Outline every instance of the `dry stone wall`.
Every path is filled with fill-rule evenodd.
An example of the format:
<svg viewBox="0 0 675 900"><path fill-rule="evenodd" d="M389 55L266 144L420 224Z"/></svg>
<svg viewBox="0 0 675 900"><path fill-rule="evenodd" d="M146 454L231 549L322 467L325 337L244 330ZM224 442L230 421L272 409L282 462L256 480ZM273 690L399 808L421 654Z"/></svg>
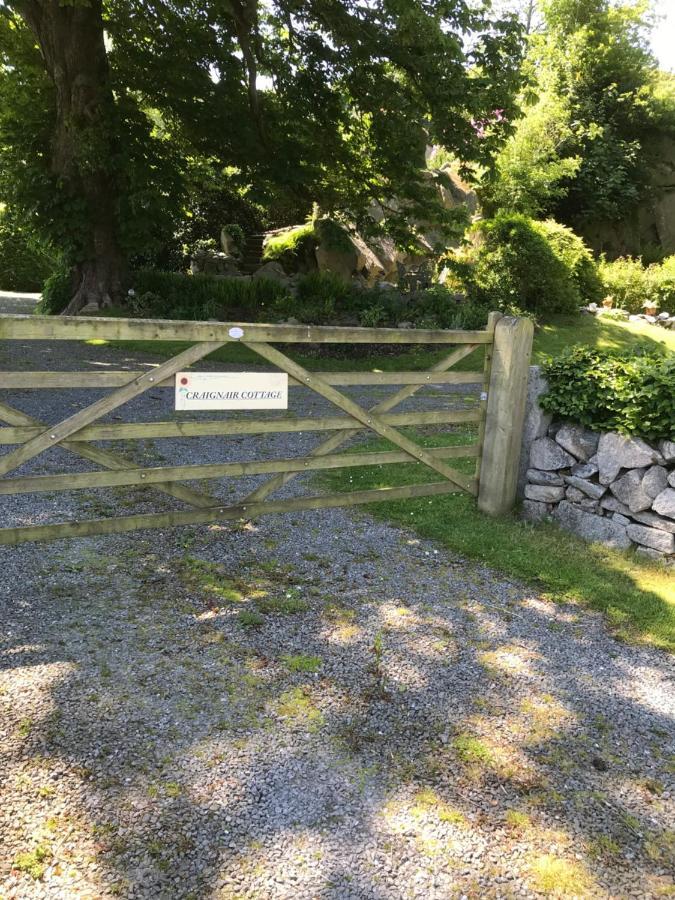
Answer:
<svg viewBox="0 0 675 900"><path fill-rule="evenodd" d="M675 565L675 441L664 439L653 444L638 438L612 433L599 434L572 423L553 422L538 406L537 397L546 387L536 366L530 375L530 397L525 429L520 488L523 516L532 521L550 520L585 539L620 549L634 548L642 555Z"/></svg>

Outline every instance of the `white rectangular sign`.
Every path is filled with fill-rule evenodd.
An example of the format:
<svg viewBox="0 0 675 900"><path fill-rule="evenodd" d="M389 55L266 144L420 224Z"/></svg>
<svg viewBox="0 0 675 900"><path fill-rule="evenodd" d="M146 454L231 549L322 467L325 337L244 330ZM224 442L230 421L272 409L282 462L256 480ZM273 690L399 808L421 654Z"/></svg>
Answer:
<svg viewBox="0 0 675 900"><path fill-rule="evenodd" d="M288 375L284 373L262 373L228 372L221 373L191 372L178 372L175 377L175 410L256 409L288 409Z"/></svg>

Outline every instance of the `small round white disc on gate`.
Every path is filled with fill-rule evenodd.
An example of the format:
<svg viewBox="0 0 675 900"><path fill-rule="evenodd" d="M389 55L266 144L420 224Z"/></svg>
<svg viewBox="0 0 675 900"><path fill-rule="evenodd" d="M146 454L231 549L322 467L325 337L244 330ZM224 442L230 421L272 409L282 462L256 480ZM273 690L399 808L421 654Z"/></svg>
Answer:
<svg viewBox="0 0 675 900"><path fill-rule="evenodd" d="M243 337L244 333L243 329L235 326L229 329L228 333L231 338L235 339L239 339Z"/></svg>

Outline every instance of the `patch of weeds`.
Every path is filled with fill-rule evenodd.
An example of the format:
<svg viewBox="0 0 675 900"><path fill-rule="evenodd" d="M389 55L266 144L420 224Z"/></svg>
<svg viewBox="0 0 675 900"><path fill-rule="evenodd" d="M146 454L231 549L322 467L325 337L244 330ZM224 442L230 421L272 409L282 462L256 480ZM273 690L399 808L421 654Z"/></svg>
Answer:
<svg viewBox="0 0 675 900"><path fill-rule="evenodd" d="M511 829L515 831L523 831L529 828L533 824L531 819L524 811L513 809L508 809L505 814L505 824Z"/></svg>
<svg viewBox="0 0 675 900"><path fill-rule="evenodd" d="M37 845L33 850L19 853L16 856L13 862L13 868L17 870L25 873L35 880L41 880L52 858L52 852L50 848L47 844L42 843Z"/></svg>
<svg viewBox="0 0 675 900"><path fill-rule="evenodd" d="M356 615L356 611L350 608L331 603L326 606L323 613L333 627L333 636L341 641L349 641L357 637L361 632L361 628L355 623Z"/></svg>
<svg viewBox="0 0 675 900"><path fill-rule="evenodd" d="M649 836L645 842L645 854L653 861L671 866L675 866L675 830L665 830L659 833L654 833Z"/></svg>
<svg viewBox="0 0 675 900"><path fill-rule="evenodd" d="M216 564L195 558L187 555L180 562L178 568L179 575L185 586L192 590L197 590L227 603L236 603L244 600L246 587L239 581L228 577L222 567Z"/></svg>
<svg viewBox="0 0 675 900"><path fill-rule="evenodd" d="M605 736L611 733L614 727L610 721L602 714L599 714L594 717L593 723L594 727L601 735Z"/></svg>
<svg viewBox="0 0 675 900"><path fill-rule="evenodd" d="M530 726L528 738L529 745L551 741L557 736L556 726L560 726L570 718L568 711L551 695L544 694L534 699L525 699L520 706L520 711L530 719Z"/></svg>
<svg viewBox="0 0 675 900"><path fill-rule="evenodd" d="M295 724L302 725L310 732L315 732L321 729L325 723L324 715L317 707L308 690L301 688L295 688L282 693L277 700L276 709L277 715Z"/></svg>
<svg viewBox="0 0 675 900"><path fill-rule="evenodd" d="M653 778L648 778L643 779L642 784L647 791L652 794L657 796L661 796L666 788L663 783Z"/></svg>
<svg viewBox="0 0 675 900"><path fill-rule="evenodd" d="M453 748L462 762L474 766L483 765L490 766L494 761L493 756L490 750L483 741L476 737L467 733L460 733L453 741Z"/></svg>
<svg viewBox="0 0 675 900"><path fill-rule="evenodd" d="M618 856L620 853L620 847L616 841L607 835L600 835L588 842L588 852L591 857L599 859L605 858L606 859Z"/></svg>
<svg viewBox="0 0 675 900"><path fill-rule="evenodd" d="M164 787L165 795L171 798L176 798L180 796L182 792L181 785L176 782L170 781L165 783Z"/></svg>
<svg viewBox="0 0 675 900"><path fill-rule="evenodd" d="M299 654L297 655L285 655L281 657L282 661L291 672L306 672L313 673L318 671L322 665L321 657Z"/></svg>
<svg viewBox="0 0 675 900"><path fill-rule="evenodd" d="M18 728L18 734L20 737L25 738L29 736L32 730L34 724L32 718L25 718L20 721Z"/></svg>
<svg viewBox="0 0 675 900"><path fill-rule="evenodd" d="M428 788L424 788L416 794L413 806L411 808L411 814L416 817L429 814L435 815L440 821L455 825L466 825L467 821L463 813L459 810L451 806L441 799L433 789Z"/></svg>
<svg viewBox="0 0 675 900"><path fill-rule="evenodd" d="M344 625L351 624L356 618L356 610L334 603L330 603L325 606L323 613L330 621L340 625Z"/></svg>
<svg viewBox="0 0 675 900"><path fill-rule="evenodd" d="M374 636L371 652L372 656L368 669L373 678L373 684L370 689L367 689L367 693L376 696L383 697L387 696L387 692L385 684L385 674L383 666L384 652L384 648L383 633L379 630Z"/></svg>
<svg viewBox="0 0 675 900"><path fill-rule="evenodd" d="M301 597L298 588L285 592L282 596L272 597L267 596L254 599L256 604L262 613L273 614L290 615L305 612L309 609L309 605L307 601Z"/></svg>
<svg viewBox="0 0 675 900"><path fill-rule="evenodd" d="M542 893L557 896L579 897L590 891L592 887L592 881L587 871L578 863L554 856L550 854L533 857L530 863L531 880L534 888Z"/></svg>
<svg viewBox="0 0 675 900"><path fill-rule="evenodd" d="M237 617L238 624L243 628L247 630L256 630L261 628L265 621L264 616L257 612L250 610L242 610Z"/></svg>
<svg viewBox="0 0 675 900"><path fill-rule="evenodd" d="M542 755L541 759L544 764L564 774L568 774L578 767L578 761L573 758L563 747L553 747L546 753Z"/></svg>
<svg viewBox="0 0 675 900"><path fill-rule="evenodd" d="M363 717L357 716L337 728L335 733L336 741L352 753L358 753L368 745L375 743L379 736L376 731L367 725L367 720Z"/></svg>
<svg viewBox="0 0 675 900"><path fill-rule="evenodd" d="M38 790L38 796L43 799L52 797L56 793L54 787L47 785L43 785Z"/></svg>

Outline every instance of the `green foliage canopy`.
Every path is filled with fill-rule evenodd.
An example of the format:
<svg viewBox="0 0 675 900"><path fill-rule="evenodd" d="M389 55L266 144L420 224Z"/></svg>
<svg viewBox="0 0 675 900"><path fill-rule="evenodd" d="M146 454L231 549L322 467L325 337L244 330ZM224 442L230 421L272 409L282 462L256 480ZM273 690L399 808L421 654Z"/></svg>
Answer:
<svg viewBox="0 0 675 900"><path fill-rule="evenodd" d="M520 81L520 33L514 19L491 20L485 10L465 0L413 0L397 5L384 0L277 0L262 5L255 0L179 0L171 4L133 0L107 0L102 9L111 100L99 124L79 133L78 162L81 173L94 168L114 176L119 243L126 258L141 264L180 265L181 245L213 235L213 226L233 222L255 229L305 218L314 201L326 212L364 224L374 201L388 209L387 229L402 236L406 219L433 220L442 228L452 217L440 207L434 185L420 177L427 142L441 143L463 160L487 163L510 127L493 116L496 109L513 118L515 93ZM60 177L54 166L58 93L47 75L34 33L22 15L27 0L0 6L0 197L32 217L40 234L49 239L71 264L80 261L91 247L91 213L73 183Z"/></svg>
<svg viewBox="0 0 675 900"><path fill-rule="evenodd" d="M593 220L617 221L629 214L648 187L650 172L658 155L660 138L675 135L675 83L672 76L660 72L648 46L649 8L646 3L613 2L609 0L542 0L543 30L530 36L525 72L529 82L526 112L498 157L495 176L486 182L485 195L488 206L536 215L550 215L576 229Z"/></svg>

